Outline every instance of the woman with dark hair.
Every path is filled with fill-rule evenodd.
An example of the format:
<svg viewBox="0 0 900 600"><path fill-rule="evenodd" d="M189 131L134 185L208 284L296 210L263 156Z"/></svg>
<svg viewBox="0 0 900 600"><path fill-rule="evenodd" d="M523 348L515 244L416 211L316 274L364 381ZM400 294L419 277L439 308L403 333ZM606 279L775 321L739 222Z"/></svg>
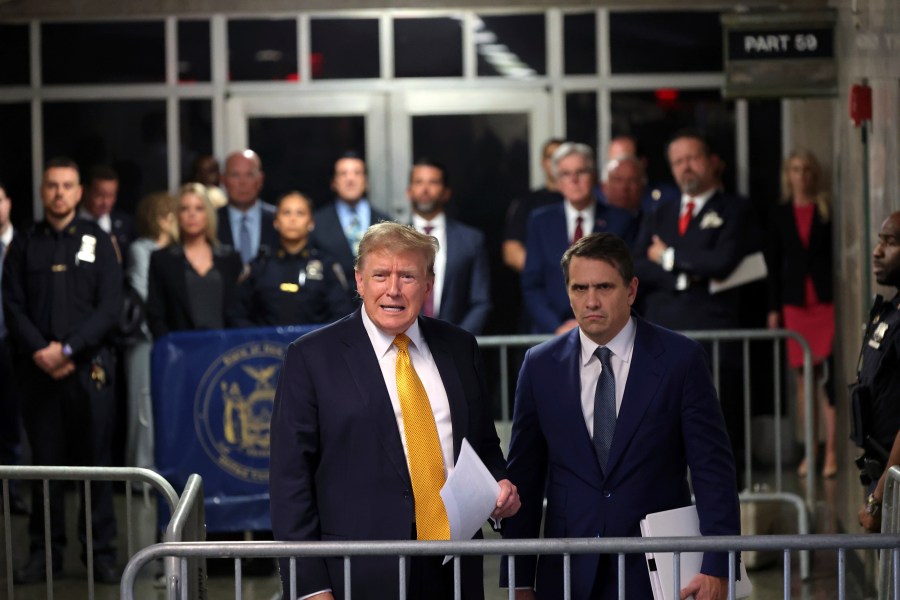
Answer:
<svg viewBox="0 0 900 600"><path fill-rule="evenodd" d="M348 295L348 285L341 267L326 255L309 246L309 234L314 228L311 202L306 196L296 191L285 194L279 201L273 225L279 234L280 246L273 253L263 252L250 264L250 274L241 286L242 306L249 326L267 326L328 323L349 314L355 308Z"/></svg>
<svg viewBox="0 0 900 600"><path fill-rule="evenodd" d="M815 368L814 383L814 431L818 431L819 405L825 422L825 457L821 467L823 477L835 477L838 464L835 443L835 411L833 394L827 394L823 381L827 381L835 329L834 318L831 214L828 194L821 187L821 169L814 155L803 149L791 153L784 162L782 172L783 202L777 207L771 220L767 261L770 266L769 283L770 297L768 321L769 329L781 326L802 335L809 343ZM804 423L804 406L803 351L795 341L788 340L788 363L794 371L798 400L798 422ZM797 470L802 477L808 471L805 457Z"/></svg>
<svg viewBox="0 0 900 600"><path fill-rule="evenodd" d="M232 248L219 244L216 237L217 225L216 214L203 185L192 183L182 187L179 193L177 214L179 242L157 251L151 255L147 313L150 330L155 340L173 331L222 329L237 324L240 312L237 286L243 269L241 258Z"/></svg>
<svg viewBox="0 0 900 600"><path fill-rule="evenodd" d="M128 381L128 405L126 448L126 465L145 468L154 468L153 441L153 416L150 389L150 360L152 343L149 329L145 321L134 342L126 348L125 359ZM136 212L136 227L139 238L129 245L126 272L126 280L130 288L146 303L148 295L148 278L150 258L153 252L168 245L177 239L178 233L176 222L177 201L171 194L164 192L149 194L139 202Z"/></svg>

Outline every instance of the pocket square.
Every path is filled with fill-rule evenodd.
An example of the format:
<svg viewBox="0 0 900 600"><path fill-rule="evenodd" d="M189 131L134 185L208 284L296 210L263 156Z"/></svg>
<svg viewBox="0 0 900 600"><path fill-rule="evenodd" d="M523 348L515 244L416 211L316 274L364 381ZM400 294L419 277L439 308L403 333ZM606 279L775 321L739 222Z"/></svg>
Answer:
<svg viewBox="0 0 900 600"><path fill-rule="evenodd" d="M700 229L705 229L718 228L722 226L724 222L722 218L714 211L710 211L703 216L700 223Z"/></svg>

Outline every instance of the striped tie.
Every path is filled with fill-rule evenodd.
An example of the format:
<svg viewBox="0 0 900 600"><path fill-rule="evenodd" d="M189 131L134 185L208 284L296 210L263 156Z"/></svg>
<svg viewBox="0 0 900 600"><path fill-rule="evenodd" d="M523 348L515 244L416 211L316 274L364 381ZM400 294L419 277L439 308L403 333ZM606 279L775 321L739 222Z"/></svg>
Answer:
<svg viewBox="0 0 900 600"><path fill-rule="evenodd" d="M395 337L394 344L398 349L396 368L397 386L403 421L414 499L417 540L450 540L450 529L446 510L439 492L445 482L444 462L435 421L425 389L412 364L408 350L410 339L403 333Z"/></svg>

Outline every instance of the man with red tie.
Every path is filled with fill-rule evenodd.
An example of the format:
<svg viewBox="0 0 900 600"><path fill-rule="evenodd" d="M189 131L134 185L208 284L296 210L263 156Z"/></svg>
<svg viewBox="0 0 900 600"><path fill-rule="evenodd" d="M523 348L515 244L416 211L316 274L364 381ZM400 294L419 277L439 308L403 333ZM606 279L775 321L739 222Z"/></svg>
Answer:
<svg viewBox="0 0 900 600"><path fill-rule="evenodd" d="M544 207L533 212L529 217L525 266L522 275L522 286L525 303L532 319L532 332L562 334L577 325L572 313L559 263L567 248L581 237L597 232L608 232L624 238L629 228L632 218L626 211L597 201L593 192L596 181L596 171L593 151L585 144L565 142L553 153L552 162L558 189L564 198L564 202Z"/></svg>
<svg viewBox="0 0 900 600"><path fill-rule="evenodd" d="M713 159L708 144L699 133L684 130L675 135L668 147L668 157L674 178L682 193L681 201L665 203L645 219L645 225L635 247L638 253L635 263L635 273L641 281L647 319L665 327L676 330L731 329L739 326L736 289L712 294L709 290L710 279L725 279L740 262L747 252L746 234L749 224L749 207L742 198L725 195L717 189Z"/></svg>

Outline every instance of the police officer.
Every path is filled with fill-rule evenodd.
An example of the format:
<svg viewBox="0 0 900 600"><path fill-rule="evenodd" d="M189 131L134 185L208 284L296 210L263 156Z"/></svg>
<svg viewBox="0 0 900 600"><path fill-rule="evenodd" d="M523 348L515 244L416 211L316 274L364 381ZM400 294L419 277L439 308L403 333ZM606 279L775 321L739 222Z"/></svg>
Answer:
<svg viewBox="0 0 900 600"><path fill-rule="evenodd" d="M874 276L879 284L898 289L892 299L886 301L878 295L871 312L859 360L858 380L852 387L853 423L853 440L866 451L857 461L863 484L868 486L869 493L865 504L859 511L859 522L867 531L880 532L881 508L887 468L900 464L900 210L890 215L882 224L872 258Z"/></svg>
<svg viewBox="0 0 900 600"><path fill-rule="evenodd" d="M14 241L7 254L2 285L6 321L15 349L25 394L24 420L35 465L110 465L114 404L112 378L115 368L106 340L118 318L122 300L122 273L111 239L97 224L77 218L76 209L82 193L77 165L69 159L57 158L46 163L40 190L46 216ZM110 483L92 484L93 564L95 581L117 584L119 578L115 560L116 525ZM42 485L38 481L33 488L29 562L13 574L17 583L41 582L46 576ZM50 515L52 574L61 575L66 535L62 484L50 483ZM84 509L80 509L79 537L84 545Z"/></svg>
<svg viewBox="0 0 900 600"><path fill-rule="evenodd" d="M261 251L250 267L250 275L242 284L242 303L247 325L266 326L327 323L347 315L355 308L349 298L347 282L339 265L308 244L309 233L314 227L310 200L298 192L289 192L279 200L274 225L280 237L280 247L273 252Z"/></svg>

